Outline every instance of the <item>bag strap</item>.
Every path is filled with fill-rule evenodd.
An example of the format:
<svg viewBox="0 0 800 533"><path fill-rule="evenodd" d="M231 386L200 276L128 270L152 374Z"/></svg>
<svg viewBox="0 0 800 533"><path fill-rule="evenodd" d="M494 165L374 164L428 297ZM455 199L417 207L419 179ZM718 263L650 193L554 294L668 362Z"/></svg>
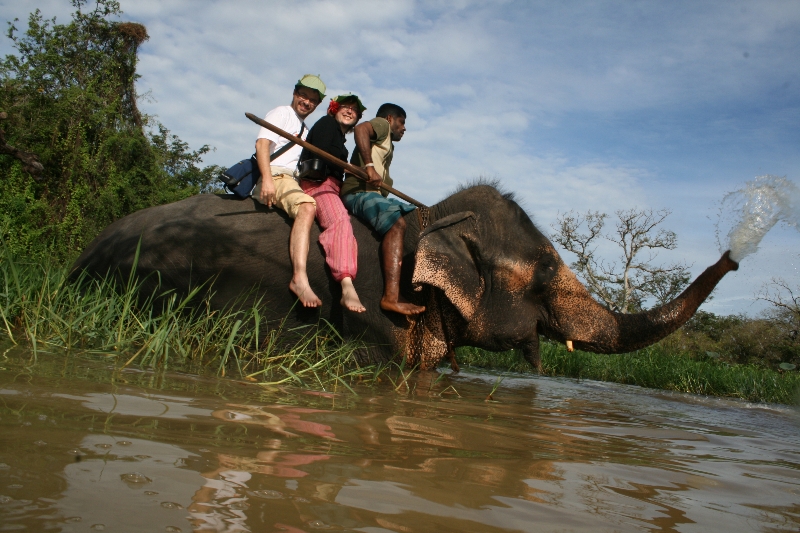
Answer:
<svg viewBox="0 0 800 533"><path fill-rule="evenodd" d="M289 142L280 149L273 153L270 157L270 161L271 161L277 158L293 147L297 143L293 142ZM298 135L301 139L306 126L304 122L301 122L301 129Z"/></svg>

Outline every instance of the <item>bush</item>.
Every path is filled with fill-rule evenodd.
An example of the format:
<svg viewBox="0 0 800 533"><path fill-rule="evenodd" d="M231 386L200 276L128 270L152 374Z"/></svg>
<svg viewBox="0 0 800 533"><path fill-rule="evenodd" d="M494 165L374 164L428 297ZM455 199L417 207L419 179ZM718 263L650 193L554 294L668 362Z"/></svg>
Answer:
<svg viewBox="0 0 800 533"><path fill-rule="evenodd" d="M800 366L800 345L791 320L785 320L773 312L768 312L764 317L752 318L741 316L720 316L699 310L682 328L658 343L668 352L683 354L699 360L716 359L733 364L749 364L777 370L782 363L791 363Z"/></svg>

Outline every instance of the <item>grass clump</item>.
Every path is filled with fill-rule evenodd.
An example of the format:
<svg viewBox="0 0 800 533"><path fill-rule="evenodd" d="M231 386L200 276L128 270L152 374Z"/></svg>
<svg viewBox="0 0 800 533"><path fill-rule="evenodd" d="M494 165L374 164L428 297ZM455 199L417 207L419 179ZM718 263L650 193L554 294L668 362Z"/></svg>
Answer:
<svg viewBox="0 0 800 533"><path fill-rule="evenodd" d="M34 359L41 351L57 351L93 353L114 358L121 365L168 368L200 365L220 376L232 374L247 380L267 384L288 383L327 390L341 386L351 390L354 382L374 381L383 369L379 366L358 364L357 352L364 344L344 340L329 323L295 328L286 327L284 322L270 323L265 318L265 307L258 302L246 307L231 306L227 311L211 308L207 287L199 287L186 296L168 292L155 293L144 301L140 301L141 282L131 278L124 287L117 287L110 278L72 283L67 279L68 269L13 258L5 249L0 262L0 338L5 337L15 344L23 343L30 346Z"/></svg>
<svg viewBox="0 0 800 533"><path fill-rule="evenodd" d="M599 380L688 393L738 398L754 402L793 404L797 403L800 390L800 372L780 372L754 365L743 365L731 364L713 358L695 359L683 354L668 351L663 345L657 344L628 354L596 354L580 351L568 352L564 346L544 340L541 344L541 356L544 375ZM499 369L517 372L534 372L532 368L519 351L495 353L469 347L457 349L458 362L477 367Z"/></svg>

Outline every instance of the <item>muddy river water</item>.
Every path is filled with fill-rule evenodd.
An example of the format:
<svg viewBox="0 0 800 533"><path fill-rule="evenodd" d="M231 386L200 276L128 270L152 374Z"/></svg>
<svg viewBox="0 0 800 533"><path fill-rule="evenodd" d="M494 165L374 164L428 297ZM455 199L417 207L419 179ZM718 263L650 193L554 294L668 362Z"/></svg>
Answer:
<svg viewBox="0 0 800 533"><path fill-rule="evenodd" d="M266 389L254 384L176 372L116 371L108 363L63 356L53 357L5 354L0 371L0 531L265 532L359 531L368 533L442 531L800 531L800 414L792 407L756 405L593 382L531 377L506 377L487 401L498 377L464 370L458 376L414 375L397 390L388 382L351 392L322 393L289 387Z"/></svg>

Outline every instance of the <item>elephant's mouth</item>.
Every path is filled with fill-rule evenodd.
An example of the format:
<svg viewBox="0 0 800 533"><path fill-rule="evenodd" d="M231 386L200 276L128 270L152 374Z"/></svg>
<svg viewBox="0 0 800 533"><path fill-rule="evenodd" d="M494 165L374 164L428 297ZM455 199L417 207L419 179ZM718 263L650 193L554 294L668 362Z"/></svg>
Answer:
<svg viewBox="0 0 800 533"><path fill-rule="evenodd" d="M592 351L599 348L599 345L589 340L581 338L585 336L579 334L569 327L562 328L557 324L548 324L541 321L537 326L538 331L545 337L551 340L559 343L565 345L568 352L573 352L576 348L587 351Z"/></svg>

